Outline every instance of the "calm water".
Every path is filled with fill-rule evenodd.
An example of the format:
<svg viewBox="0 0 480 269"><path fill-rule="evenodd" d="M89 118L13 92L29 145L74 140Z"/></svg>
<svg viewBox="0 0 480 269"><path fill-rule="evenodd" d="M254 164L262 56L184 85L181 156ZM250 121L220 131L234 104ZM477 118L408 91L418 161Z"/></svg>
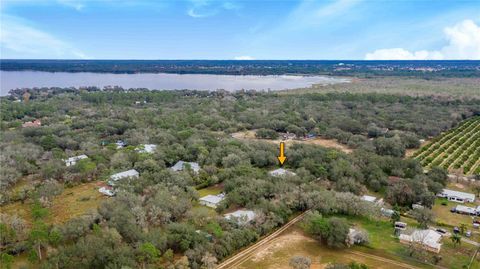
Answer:
<svg viewBox="0 0 480 269"><path fill-rule="evenodd" d="M149 74L145 73L139 74L80 73L73 73L59 72L55 73L32 71L0 71L0 91L1 95L6 95L10 89L21 88L44 87L66 87L95 86L99 87L110 86L120 86L126 88L144 88L160 90L190 89L201 90L213 90L222 89L230 91L234 91L243 89L268 90L281 90L308 87L314 84L330 84L348 82L348 80L337 78L321 76L243 76L221 75L189 74L180 75L178 74Z"/></svg>

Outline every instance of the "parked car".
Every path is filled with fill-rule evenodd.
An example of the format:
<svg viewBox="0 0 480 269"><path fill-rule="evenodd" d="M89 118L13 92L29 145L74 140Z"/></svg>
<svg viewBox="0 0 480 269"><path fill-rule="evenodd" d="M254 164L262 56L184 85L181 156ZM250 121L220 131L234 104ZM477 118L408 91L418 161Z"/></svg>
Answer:
<svg viewBox="0 0 480 269"><path fill-rule="evenodd" d="M450 212L455 213L456 212L456 208L454 207L452 208L451 208Z"/></svg>
<svg viewBox="0 0 480 269"><path fill-rule="evenodd" d="M471 237L472 233L470 230L467 230L465 234L466 237Z"/></svg>
<svg viewBox="0 0 480 269"><path fill-rule="evenodd" d="M444 235L447 233L447 230L441 228L437 228L436 231L441 234Z"/></svg>
<svg viewBox="0 0 480 269"><path fill-rule="evenodd" d="M473 222L475 224L480 224L480 219L474 219Z"/></svg>
<svg viewBox="0 0 480 269"><path fill-rule="evenodd" d="M460 231L459 227L454 227L453 230L454 233L456 234L460 233Z"/></svg>
<svg viewBox="0 0 480 269"><path fill-rule="evenodd" d="M473 227L477 229L480 228L480 224L478 223L473 223Z"/></svg>

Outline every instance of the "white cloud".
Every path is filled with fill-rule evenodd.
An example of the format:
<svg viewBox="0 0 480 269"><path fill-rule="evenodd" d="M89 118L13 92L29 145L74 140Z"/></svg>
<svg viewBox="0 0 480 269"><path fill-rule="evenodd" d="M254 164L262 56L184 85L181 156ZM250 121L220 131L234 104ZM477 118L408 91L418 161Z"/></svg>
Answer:
<svg viewBox="0 0 480 269"><path fill-rule="evenodd" d="M69 44L45 32L31 26L27 23L15 17L7 15L3 15L0 36L0 45L3 55L5 50L9 50L13 52L21 54L25 58L80 58L84 59L88 57L83 53Z"/></svg>
<svg viewBox="0 0 480 269"><path fill-rule="evenodd" d="M85 6L85 5L84 1L80 0L57 0L57 2L65 6L67 6L73 8L78 11L81 11Z"/></svg>
<svg viewBox="0 0 480 269"><path fill-rule="evenodd" d="M451 27L447 27L443 30L448 44L439 50L427 51L428 50L411 51L401 48L380 49L371 53L367 53L365 57L366 60L430 60L453 59L461 59L480 60L480 27L471 20L464 20Z"/></svg>
<svg viewBox="0 0 480 269"><path fill-rule="evenodd" d="M190 6L187 11L187 13L190 17L197 18L203 18L213 16L217 14L223 10L237 10L242 7L237 3L232 1L208 0L190 0Z"/></svg>
<svg viewBox="0 0 480 269"><path fill-rule="evenodd" d="M255 60L255 58L251 56L238 56L234 57L234 60Z"/></svg>

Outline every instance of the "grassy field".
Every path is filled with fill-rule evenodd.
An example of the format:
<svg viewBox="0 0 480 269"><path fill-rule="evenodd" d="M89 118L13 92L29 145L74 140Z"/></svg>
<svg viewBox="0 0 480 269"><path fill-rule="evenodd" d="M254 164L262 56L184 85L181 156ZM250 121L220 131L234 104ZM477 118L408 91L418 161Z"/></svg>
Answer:
<svg viewBox="0 0 480 269"><path fill-rule="evenodd" d="M433 265L421 263L413 258L408 256L406 246L400 243L398 239L394 236L391 224L387 221L374 221L349 217L344 218L354 227L365 229L369 234L370 243L366 246L357 246L343 250L333 250L304 234L298 226L288 230L273 242L261 249L244 262L240 268L289 268L288 264L290 258L296 255L309 257L312 261L312 268L324 268L325 265L332 262L349 263L353 261L364 263L373 268L408 268L408 265L414 266L410 268L434 268ZM468 264L475 251L475 246L464 243L457 247L455 247L448 237L442 240L443 245L440 254L442 258L438 265L445 268L461 269L463 265ZM410 219L402 218L411 227L415 227L415 222Z"/></svg>
<svg viewBox="0 0 480 269"><path fill-rule="evenodd" d="M224 191L223 190L222 186L218 185L211 186L206 188L203 188L196 191L199 193L199 197L202 197L208 195L215 195L219 194Z"/></svg>
<svg viewBox="0 0 480 269"><path fill-rule="evenodd" d="M439 199L437 198L434 205L432 209L434 213L435 217L435 221L439 224L444 224L450 226L458 226L462 223L468 224L467 225L468 230L473 228L472 221L472 217L467 215L458 214L450 212L450 209L460 204L453 202L451 202L446 199ZM466 206L475 206L477 205L468 203L467 202ZM442 205L442 203L447 203L447 205Z"/></svg>
<svg viewBox="0 0 480 269"><path fill-rule="evenodd" d="M98 182L91 182L64 189L63 193L53 198L51 207L49 207L50 215L47 221L48 223L59 224L66 222L70 219L84 214L91 210L95 210L98 206L106 197L98 192ZM9 215L13 215L16 214L24 219L29 223L32 221L30 213L31 206L30 202L22 203L17 202L0 207L1 211Z"/></svg>

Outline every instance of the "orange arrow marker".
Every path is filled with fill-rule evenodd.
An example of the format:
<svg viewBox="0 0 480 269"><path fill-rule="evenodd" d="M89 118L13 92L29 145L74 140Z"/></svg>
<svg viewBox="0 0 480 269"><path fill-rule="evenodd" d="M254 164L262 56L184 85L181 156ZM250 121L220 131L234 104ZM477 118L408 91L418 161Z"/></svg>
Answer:
<svg viewBox="0 0 480 269"><path fill-rule="evenodd" d="M283 165L287 158L286 157L284 153L285 147L285 146L284 142L280 142L280 155L277 157L280 163L280 165Z"/></svg>

